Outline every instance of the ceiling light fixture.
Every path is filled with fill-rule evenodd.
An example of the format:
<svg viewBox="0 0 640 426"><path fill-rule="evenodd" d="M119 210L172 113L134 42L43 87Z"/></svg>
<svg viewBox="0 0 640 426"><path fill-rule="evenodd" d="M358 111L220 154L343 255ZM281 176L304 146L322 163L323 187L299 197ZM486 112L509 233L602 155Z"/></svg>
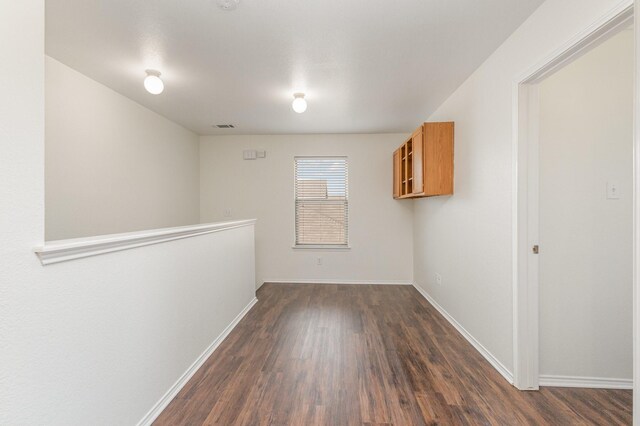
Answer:
<svg viewBox="0 0 640 426"><path fill-rule="evenodd" d="M307 103L305 99L304 100L305 94L303 93L294 93L294 99L292 103L292 107L295 112L298 113L303 113L306 111L307 107Z"/></svg>
<svg viewBox="0 0 640 426"><path fill-rule="evenodd" d="M240 0L217 0L217 4L219 8L225 11L232 11L236 9L238 7Z"/></svg>
<svg viewBox="0 0 640 426"><path fill-rule="evenodd" d="M144 86L147 91L152 94L156 95L162 93L164 89L164 84L160 77L161 73L156 70L147 69L146 72L147 76L144 81Z"/></svg>

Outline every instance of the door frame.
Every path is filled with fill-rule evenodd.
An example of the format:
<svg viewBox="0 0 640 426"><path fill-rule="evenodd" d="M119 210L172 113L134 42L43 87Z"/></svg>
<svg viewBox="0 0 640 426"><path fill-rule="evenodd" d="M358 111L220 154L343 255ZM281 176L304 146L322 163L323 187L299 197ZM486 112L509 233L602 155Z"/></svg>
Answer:
<svg viewBox="0 0 640 426"><path fill-rule="evenodd" d="M513 385L522 390L539 390L539 304L538 257L532 253L533 246L538 244L538 125L539 118L538 103L539 83L553 73L585 53L632 22L634 18L634 0L625 0L532 68L515 79L513 86L513 149L512 153L513 181L512 214L513 238L512 244L513 268ZM634 384L639 377L640 369L639 352L635 349L640 340L640 327L636 328L635 324L639 321L637 311L640 304L637 288L640 281L640 177L640 139L637 132L640 122L637 105L638 96L634 97L634 234L633 278L634 295ZM638 90L637 65L634 82L637 95ZM640 401L634 393L634 407L640 407ZM640 33L637 24L634 29L637 41ZM636 418L640 425L640 415ZM636 53L635 64L639 58ZM636 52L639 48L636 42ZM635 1L640 5L640 0Z"/></svg>

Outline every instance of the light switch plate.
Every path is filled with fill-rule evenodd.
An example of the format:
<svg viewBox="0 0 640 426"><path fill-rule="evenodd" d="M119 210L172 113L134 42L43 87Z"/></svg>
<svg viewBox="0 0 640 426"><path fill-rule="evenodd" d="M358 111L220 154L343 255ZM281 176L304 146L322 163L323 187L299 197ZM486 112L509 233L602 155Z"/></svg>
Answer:
<svg viewBox="0 0 640 426"><path fill-rule="evenodd" d="M246 160L254 160L257 158L257 154L256 150L244 150L243 153L243 159Z"/></svg>
<svg viewBox="0 0 640 426"><path fill-rule="evenodd" d="M606 191L607 197L607 199L613 200L615 199L619 199L620 197L619 185L615 182L611 181L607 183Z"/></svg>

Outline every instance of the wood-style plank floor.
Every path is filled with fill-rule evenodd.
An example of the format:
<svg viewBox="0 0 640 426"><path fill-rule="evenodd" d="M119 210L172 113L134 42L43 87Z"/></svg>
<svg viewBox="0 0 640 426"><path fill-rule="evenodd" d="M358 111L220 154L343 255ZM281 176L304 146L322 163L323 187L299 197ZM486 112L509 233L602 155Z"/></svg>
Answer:
<svg viewBox="0 0 640 426"><path fill-rule="evenodd" d="M506 382L466 340L412 287L404 286L264 284L258 292L258 302L158 418L154 425L475 425L579 425L591 424L606 425L631 424L631 391L558 388L546 388L537 392L520 392Z"/></svg>

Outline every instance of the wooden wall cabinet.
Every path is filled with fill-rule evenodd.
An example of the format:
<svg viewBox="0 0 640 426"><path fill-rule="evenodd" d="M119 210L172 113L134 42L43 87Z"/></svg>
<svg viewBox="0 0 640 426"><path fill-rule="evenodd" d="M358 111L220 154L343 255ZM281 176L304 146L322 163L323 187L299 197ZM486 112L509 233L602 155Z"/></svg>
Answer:
<svg viewBox="0 0 640 426"><path fill-rule="evenodd" d="M424 197L453 194L454 122L437 122L435 123L425 123L413 132L410 138L393 153L393 197L398 199Z"/></svg>

